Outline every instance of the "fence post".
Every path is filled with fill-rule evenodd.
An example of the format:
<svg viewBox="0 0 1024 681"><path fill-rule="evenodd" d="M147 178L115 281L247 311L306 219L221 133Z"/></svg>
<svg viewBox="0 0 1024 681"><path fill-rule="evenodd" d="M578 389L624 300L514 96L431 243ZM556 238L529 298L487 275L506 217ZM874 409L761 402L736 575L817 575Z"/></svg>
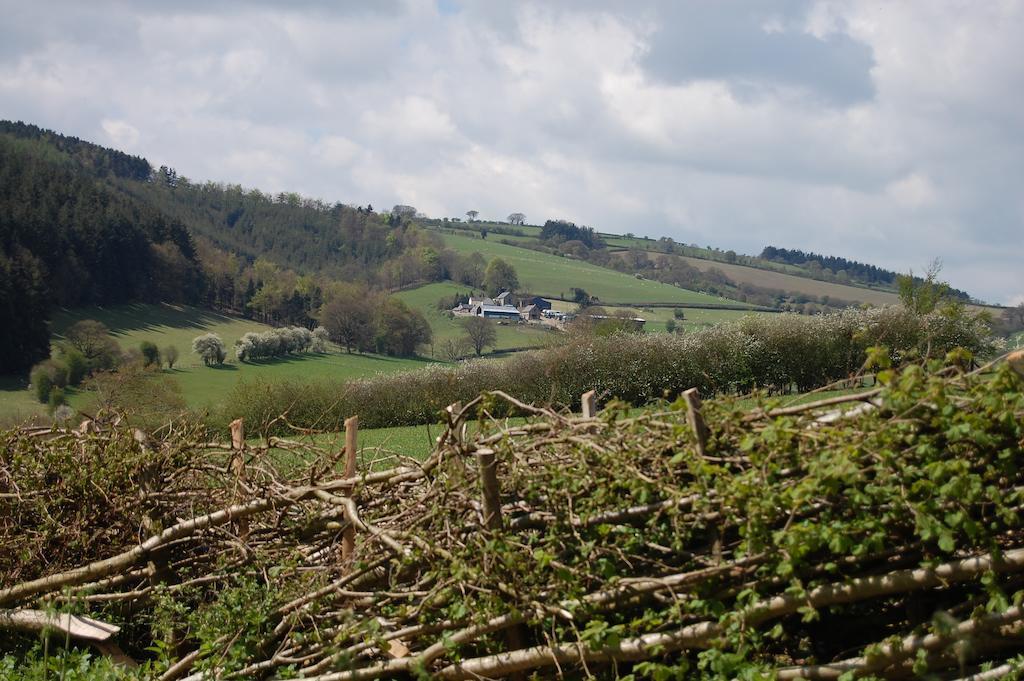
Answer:
<svg viewBox="0 0 1024 681"><path fill-rule="evenodd" d="M490 531L499 532L503 529L503 518L501 509L500 490L497 475L497 465L495 452L490 449L479 449L476 453L480 472L483 502L483 516L484 524ZM505 631L505 640L509 651L523 649L525 645L525 635L521 625L516 625ZM520 681L525 677L520 673L514 673L508 677L514 681Z"/></svg>
<svg viewBox="0 0 1024 681"><path fill-rule="evenodd" d="M596 416L596 390L591 390L581 395L582 414L584 418L591 418Z"/></svg>
<svg viewBox="0 0 1024 681"><path fill-rule="evenodd" d="M231 471L235 478L235 499L239 496L239 486L246 482L246 475L244 453L246 447L245 440L244 424L243 419L239 418L230 423L232 446L232 455L230 465ZM249 532L248 520L242 519L235 522L236 530L241 538L245 539Z"/></svg>
<svg viewBox="0 0 1024 681"><path fill-rule="evenodd" d="M706 453L706 449L709 432L701 412L701 403L697 388L692 388L681 393L687 405L687 421L689 425L694 432L697 439L697 445L698 453L703 457Z"/></svg>
<svg viewBox="0 0 1024 681"><path fill-rule="evenodd" d="M496 459L494 451L490 449L481 449L476 452L478 461L481 480L483 500L483 514L484 524L489 530L500 531L503 526L500 497L500 489L497 477Z"/></svg>
<svg viewBox="0 0 1024 681"><path fill-rule="evenodd" d="M1011 368L1020 376L1024 379L1024 350L1018 350L1013 352L1007 357L1007 361Z"/></svg>
<svg viewBox="0 0 1024 681"><path fill-rule="evenodd" d="M354 416L345 420L345 466L344 477L348 479L355 477L357 466L357 452L358 416ZM355 528L351 520L343 532L342 541L342 560L346 562L351 559L355 549ZM354 483L349 489L350 496L355 487Z"/></svg>

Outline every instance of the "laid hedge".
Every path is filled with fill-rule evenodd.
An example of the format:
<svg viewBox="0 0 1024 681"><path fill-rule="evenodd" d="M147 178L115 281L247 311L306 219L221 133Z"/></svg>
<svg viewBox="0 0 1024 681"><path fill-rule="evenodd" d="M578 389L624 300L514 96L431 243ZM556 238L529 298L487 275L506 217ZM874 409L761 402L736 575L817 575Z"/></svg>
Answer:
<svg viewBox="0 0 1024 681"><path fill-rule="evenodd" d="M457 401L465 402L488 390L502 390L534 404L575 407L582 393L595 388L604 399L613 397L638 405L695 387L705 394L767 389L774 391L807 390L854 375L864 364L868 347L889 347L892 361L897 365L909 357L940 356L960 346L980 357L995 350L985 322L968 314L933 313L919 316L899 306L812 316L792 315L755 316L686 334L618 334L604 338L578 337L561 346L517 355L506 360L475 360L454 365L438 364L420 370L345 382L296 380L242 382L233 390L217 423L240 417L267 433L283 434L292 426L338 430L346 417L357 413L364 428L434 423L443 407Z"/></svg>

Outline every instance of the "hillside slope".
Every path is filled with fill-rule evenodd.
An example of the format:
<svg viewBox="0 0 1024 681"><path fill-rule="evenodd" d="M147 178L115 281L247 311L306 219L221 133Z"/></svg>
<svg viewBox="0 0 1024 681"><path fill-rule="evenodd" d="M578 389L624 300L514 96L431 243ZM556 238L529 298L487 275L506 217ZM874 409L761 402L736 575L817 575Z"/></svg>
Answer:
<svg viewBox="0 0 1024 681"><path fill-rule="evenodd" d="M673 286L643 279L576 259L561 257L497 242L493 237L483 239L461 234L443 234L445 245L461 253L479 252L487 258L500 257L516 269L522 289L534 294L564 299L572 297L572 288L582 288L605 304L658 303L709 305L736 305L735 301L683 289Z"/></svg>

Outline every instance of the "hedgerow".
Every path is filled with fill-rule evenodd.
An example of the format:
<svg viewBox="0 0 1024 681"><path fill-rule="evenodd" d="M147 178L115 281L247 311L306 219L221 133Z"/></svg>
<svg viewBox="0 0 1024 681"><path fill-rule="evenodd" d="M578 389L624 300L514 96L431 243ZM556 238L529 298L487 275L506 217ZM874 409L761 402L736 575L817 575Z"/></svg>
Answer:
<svg viewBox="0 0 1024 681"><path fill-rule="evenodd" d="M501 390L534 404L570 407L578 405L579 395L593 389L604 399L619 399L638 406L695 387L703 394L745 393L758 389L774 393L804 391L853 376L863 367L868 347L888 346L895 365L914 357L940 357L955 347L963 347L980 357L992 352L993 343L983 322L968 315L914 314L899 306L808 317L788 314L754 317L685 334L618 334L608 337L576 337L557 347L520 354L503 361L487 360L463 362L455 366L438 364L417 371L344 382L295 380L241 382L228 397L218 427L241 416L265 433L286 434L292 426L337 430L347 417L358 413L365 427L385 427L436 422L440 410L456 401L466 402L486 390Z"/></svg>

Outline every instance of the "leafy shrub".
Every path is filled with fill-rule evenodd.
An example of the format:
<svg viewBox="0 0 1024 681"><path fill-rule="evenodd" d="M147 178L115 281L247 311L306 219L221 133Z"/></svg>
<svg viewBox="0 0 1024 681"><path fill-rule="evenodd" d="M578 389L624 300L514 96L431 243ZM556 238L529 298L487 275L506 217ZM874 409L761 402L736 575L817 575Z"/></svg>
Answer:
<svg viewBox="0 0 1024 681"><path fill-rule="evenodd" d="M61 362L67 367L68 375L68 384L74 386L78 386L88 373L89 369L88 363L84 355L76 349L69 347L65 347L60 352L57 360Z"/></svg>
<svg viewBox="0 0 1024 681"><path fill-rule="evenodd" d="M144 341L140 344L140 348L143 358L144 366L155 366L159 367L161 363L160 352L157 345L150 341Z"/></svg>
<svg viewBox="0 0 1024 681"><path fill-rule="evenodd" d="M193 341L192 346L193 352L201 357L205 365L209 366L217 364L222 364L226 358L226 350L222 339L216 334L211 333L196 337Z"/></svg>
<svg viewBox="0 0 1024 681"><path fill-rule="evenodd" d="M53 651L40 641L23 655L6 655L0 658L0 679L15 681L45 681L49 679L60 679L64 681L126 681L140 677L126 667L113 662L111 658L78 648L58 648Z"/></svg>
<svg viewBox="0 0 1024 681"><path fill-rule="evenodd" d="M41 364L34 367L30 373L30 383L38 401L44 404L48 402L50 394L53 388L53 381L48 370L44 365Z"/></svg>
<svg viewBox="0 0 1024 681"><path fill-rule="evenodd" d="M324 353L328 351L329 333L325 327L321 326L317 326L312 332L312 336L310 350L317 353Z"/></svg>
<svg viewBox="0 0 1024 681"><path fill-rule="evenodd" d="M241 361L279 357L287 354L309 350L313 343L313 334L308 329L300 327L287 327L273 329L259 333L251 332L245 333L235 344L236 357Z"/></svg>
<svg viewBox="0 0 1024 681"><path fill-rule="evenodd" d="M53 413L58 407L66 404L66 396L63 388L58 387L54 387L50 392L48 400L48 404L50 412Z"/></svg>
<svg viewBox="0 0 1024 681"><path fill-rule="evenodd" d="M182 395L180 385L174 377L160 374L143 368L140 363L128 363L116 372L106 372L96 375L84 385L93 394L87 411L94 413L101 410L115 411L126 416L133 425L148 429L155 429L178 417L186 411L186 404Z"/></svg>

